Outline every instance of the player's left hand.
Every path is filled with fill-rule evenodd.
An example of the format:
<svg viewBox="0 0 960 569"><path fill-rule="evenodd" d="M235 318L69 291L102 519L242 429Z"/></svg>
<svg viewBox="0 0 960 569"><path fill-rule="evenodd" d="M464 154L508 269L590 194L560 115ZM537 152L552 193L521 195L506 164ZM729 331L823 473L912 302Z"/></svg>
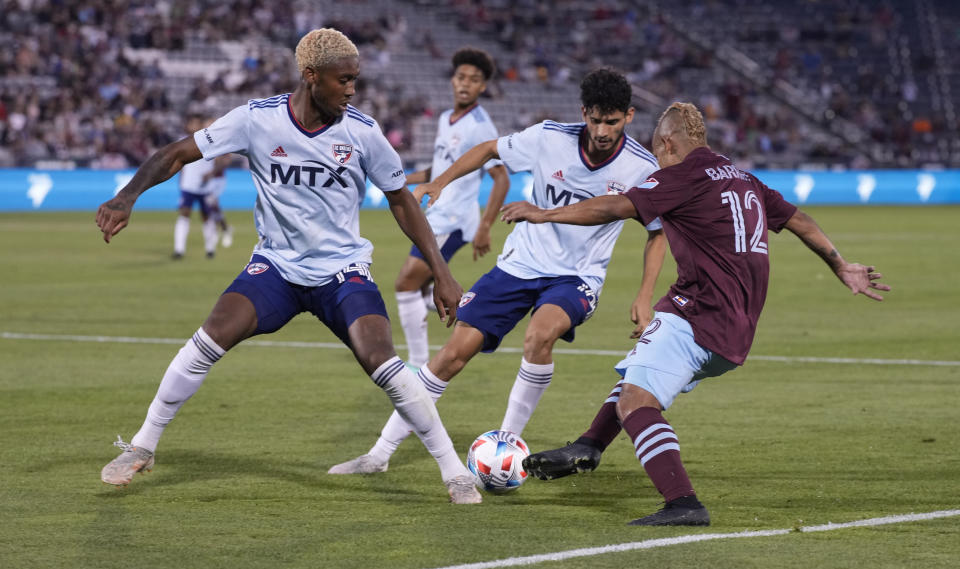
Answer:
<svg viewBox="0 0 960 569"><path fill-rule="evenodd" d="M450 276L435 275L435 281L433 293L434 301L438 313L442 322L446 322L448 328L454 324L456 320L456 310L463 292L462 288L457 281Z"/></svg>
<svg viewBox="0 0 960 569"><path fill-rule="evenodd" d="M532 223L545 223L544 210L526 201L517 201L504 205L501 209L501 220L508 223L524 221Z"/></svg>
<svg viewBox="0 0 960 569"><path fill-rule="evenodd" d="M846 263L837 269L836 273L838 277L854 294L862 294L870 298L878 301L882 301L884 297L874 291L890 291L891 287L882 283L876 282L884 276L881 273L875 272L875 266L867 266L857 263Z"/></svg>

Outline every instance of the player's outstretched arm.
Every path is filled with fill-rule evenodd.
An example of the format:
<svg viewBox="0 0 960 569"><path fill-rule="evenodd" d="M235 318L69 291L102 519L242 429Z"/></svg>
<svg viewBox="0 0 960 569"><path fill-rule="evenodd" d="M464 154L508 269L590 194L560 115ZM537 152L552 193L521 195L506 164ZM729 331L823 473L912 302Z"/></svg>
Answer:
<svg viewBox="0 0 960 569"><path fill-rule="evenodd" d="M117 193L115 197L99 206L96 217L96 223L102 232L105 242L109 243L112 237L127 226L132 208L135 202L144 191L168 179L181 170L184 165L203 157L193 137L189 136L179 141L167 145L152 155L137 171L129 183Z"/></svg>
<svg viewBox="0 0 960 569"><path fill-rule="evenodd" d="M640 337L653 317L652 301L657 278L661 270L667 247L667 239L662 229L648 231L648 238L644 248L643 261L643 273L640 288L636 298L631 306L631 320L636 325L630 337L635 339Z"/></svg>
<svg viewBox="0 0 960 569"><path fill-rule="evenodd" d="M409 174L406 178L408 184L421 184L430 181L432 167L428 167L428 168Z"/></svg>
<svg viewBox="0 0 960 569"><path fill-rule="evenodd" d="M439 250L436 239L425 217L411 193L405 187L398 190L385 192L391 211L401 229L413 242L421 252L432 271L434 280L434 301L441 320L446 322L449 328L455 321L456 308L462 295L462 289L451 273Z"/></svg>
<svg viewBox="0 0 960 569"><path fill-rule="evenodd" d="M843 259L830 240L815 222L812 217L798 209L786 224L785 227L800 238L806 245L826 262L843 284L849 288L854 294L862 294L874 300L882 301L883 297L875 291L888 291L892 288L876 281L882 278L882 274L875 271L875 267L862 265L858 263L849 263Z"/></svg>
<svg viewBox="0 0 960 569"><path fill-rule="evenodd" d="M635 217L638 213L630 199L623 195L606 195L592 198L570 205L553 209L542 209L528 202L513 202L501 208L501 220L509 223L523 221L534 223L545 223L549 222L588 226L593 225L601 225L619 220Z"/></svg>
<svg viewBox="0 0 960 569"><path fill-rule="evenodd" d="M493 186L473 241L473 257L474 261L489 252L491 240L490 235L491 227L496 220L510 186L509 174L504 166L498 165L490 169L489 173L493 180Z"/></svg>
<svg viewBox="0 0 960 569"><path fill-rule="evenodd" d="M417 186L414 192L416 203L420 203L424 195L430 195L428 206L432 205L439 197L444 187L453 181L480 168L490 160L499 158L497 147L497 139L493 139L477 145L469 150L458 159L446 170L431 181Z"/></svg>

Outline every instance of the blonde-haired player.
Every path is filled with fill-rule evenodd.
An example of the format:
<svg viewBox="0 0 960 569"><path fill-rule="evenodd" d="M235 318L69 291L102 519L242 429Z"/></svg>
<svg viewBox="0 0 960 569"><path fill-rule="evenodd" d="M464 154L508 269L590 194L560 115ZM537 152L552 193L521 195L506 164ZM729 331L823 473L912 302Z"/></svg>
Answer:
<svg viewBox="0 0 960 569"><path fill-rule="evenodd" d="M153 468L154 452L163 431L183 404L197 391L215 362L228 350L248 337L277 331L300 312L311 312L341 339L376 385L385 391L396 409L415 430L440 466L441 475L453 503L477 503L482 501L465 466L458 457L424 386L396 355L384 303L370 272L372 244L359 235L359 210L365 194L367 178L383 190L399 226L422 251L435 276L434 301L442 319L447 319L462 293L444 261L422 212L405 185L405 177L400 158L385 138L376 122L350 105L359 71L359 55L351 40L335 29L318 29L304 36L295 49L301 78L295 92L247 102L191 136L163 148L144 163L127 186L98 209L97 222L107 242L127 225L133 204L142 192L176 174L184 164L233 152L247 156L258 196L254 219L260 239L247 266L220 297L208 318L170 363L143 424L130 443L116 442L124 451L104 468L100 477L108 484L127 485L135 473Z"/></svg>

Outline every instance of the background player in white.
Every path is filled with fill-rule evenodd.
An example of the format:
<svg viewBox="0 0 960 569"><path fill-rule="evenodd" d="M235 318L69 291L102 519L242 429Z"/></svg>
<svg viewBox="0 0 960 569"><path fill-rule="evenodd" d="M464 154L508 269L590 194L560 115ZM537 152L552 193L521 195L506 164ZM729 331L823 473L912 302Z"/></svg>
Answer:
<svg viewBox="0 0 960 569"><path fill-rule="evenodd" d="M549 210L518 201L503 207L503 220L533 223L568 223L580 226L602 225L618 219L661 219L677 265L678 279L656 305L657 315L634 348L614 367L622 377L606 399L587 432L565 447L534 453L523 460L523 467L532 475L545 480L592 470L599 464L600 455L623 429L634 446L637 458L665 502L661 511L631 521L629 525L710 525L710 515L698 498L681 459L678 435L662 414L680 394L689 392L705 379L720 376L746 362L766 296L769 278L768 231L790 230L827 263L842 283L853 292L878 301L884 299L877 291L890 291L890 286L877 282L883 276L870 266L846 262L814 220L750 174L708 148L702 113L691 103L673 103L661 116L651 142L661 168L643 184L617 196L605 196Z"/></svg>
<svg viewBox="0 0 960 569"><path fill-rule="evenodd" d="M434 173L443 173L457 159L474 146L498 136L496 128L486 111L478 101L494 71L493 61L488 54L480 50L463 47L452 56L453 72L451 80L455 106L439 116L432 167L409 175L406 182L419 184L430 181ZM482 174L479 169L454 181L426 214L446 262L465 244L472 241L474 260L490 251L490 228L495 221L509 188L509 177L505 167L498 161L492 160L483 166L493 179L493 186L482 219L477 201ZM432 273L420 252L414 244L395 282L395 289L400 321L408 348L408 363L418 368L427 362L429 355L427 321Z"/></svg>
<svg viewBox="0 0 960 569"><path fill-rule="evenodd" d="M444 320L462 292L443 260L424 216L406 187L402 164L375 121L349 105L360 69L357 49L347 37L333 29L311 30L298 43L295 54L302 81L293 93L252 101L235 109L195 135L164 147L149 159L115 198L101 205L96 218L107 242L127 225L133 203L142 192L175 174L184 164L232 152L246 155L259 194L254 218L260 238L250 262L219 299L203 325L173 359L148 410L145 422L130 443L116 442L124 451L101 471L102 481L120 486L129 483L136 472L152 468L159 438L182 404L196 392L212 366L228 350L251 335L276 331L299 312L310 311L329 327L352 351L363 369L390 398L395 408L411 424L437 462L453 503L479 503L481 499L465 466L457 455L425 388L395 354L385 307L369 271L372 245L358 234L358 213L365 194L367 176L384 192L400 228L422 249L436 277L436 306Z"/></svg>
<svg viewBox="0 0 960 569"><path fill-rule="evenodd" d="M199 207L201 217L205 251L207 258L214 258L218 239L217 231L218 225L224 229L224 246L229 247L232 242L232 232L227 225L220 210L218 199L225 182L224 172L231 159L226 154L211 161L196 161L184 165L179 176L180 200L178 206L178 215L175 223L173 259L182 259L185 253L190 227L190 217L195 203ZM191 134L208 125L210 121L199 115L191 115L186 122L187 132Z"/></svg>
<svg viewBox="0 0 960 569"><path fill-rule="evenodd" d="M440 397L448 384L478 352L493 352L507 333L530 311L534 310L526 330L520 368L510 394L501 429L521 434L553 375L552 348L559 337L572 342L575 328L586 320L594 311L613 248L623 224L619 221L597 227L520 224L509 235L495 267L485 275L463 297L457 310L458 322L448 342L418 374L435 399ZM654 156L623 132L633 115L631 86L621 74L602 68L588 74L581 82L582 124L564 124L546 121L511 135L481 143L465 154L433 181L418 187L415 196L430 195L433 203L449 183L499 157L511 170L533 172L533 203L549 209L601 195L618 194L644 181L657 167ZM411 430L398 414L392 414L376 443L366 454L329 469L333 475L386 471L389 458ZM637 303L648 307L637 324L644 328L652 313L649 307L665 251L665 239L658 219L647 224L649 235L644 255L645 268Z"/></svg>

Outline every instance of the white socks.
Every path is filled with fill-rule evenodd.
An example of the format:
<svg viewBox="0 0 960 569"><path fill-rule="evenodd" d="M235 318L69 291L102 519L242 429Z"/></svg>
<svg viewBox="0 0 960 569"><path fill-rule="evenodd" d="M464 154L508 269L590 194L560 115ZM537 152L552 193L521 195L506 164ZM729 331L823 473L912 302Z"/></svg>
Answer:
<svg viewBox="0 0 960 569"><path fill-rule="evenodd" d="M509 396L508 406L500 430L506 430L520 435L528 422L542 395L549 385L554 371L554 364L533 364L528 362L523 358L513 387Z"/></svg>
<svg viewBox="0 0 960 569"><path fill-rule="evenodd" d="M178 215L175 225L174 236L174 253L181 255L185 255L190 226L191 222L189 217ZM212 217L203 222L202 229L205 251L208 255L215 253L218 238L217 223Z"/></svg>
<svg viewBox="0 0 960 569"><path fill-rule="evenodd" d="M203 224L202 229L204 240L205 250L207 254L211 254L215 253L218 239L217 222L211 217L206 220Z"/></svg>
<svg viewBox="0 0 960 569"><path fill-rule="evenodd" d="M419 368L427 362L429 358L427 318L427 309L421 297L421 291L396 291L396 297L400 321L405 337L408 348L408 362L415 367Z"/></svg>
<svg viewBox="0 0 960 569"><path fill-rule="evenodd" d="M186 245L190 227L190 218L178 215L175 223L174 240L174 253L182 255L186 252Z"/></svg>
<svg viewBox="0 0 960 569"><path fill-rule="evenodd" d="M225 351L212 341L201 327L178 353L170 363L158 389L157 393L148 410L146 418L141 428L131 440L131 444L151 451L155 450L163 431L181 407L199 388L213 364L221 358Z"/></svg>
<svg viewBox="0 0 960 569"><path fill-rule="evenodd" d="M401 442L411 433L411 427L395 410L383 428L380 436L375 444L368 452L378 462L387 463ZM438 400L449 383L441 381L429 370L427 366L423 366L417 375L418 380L423 384L431 398L434 402Z"/></svg>

